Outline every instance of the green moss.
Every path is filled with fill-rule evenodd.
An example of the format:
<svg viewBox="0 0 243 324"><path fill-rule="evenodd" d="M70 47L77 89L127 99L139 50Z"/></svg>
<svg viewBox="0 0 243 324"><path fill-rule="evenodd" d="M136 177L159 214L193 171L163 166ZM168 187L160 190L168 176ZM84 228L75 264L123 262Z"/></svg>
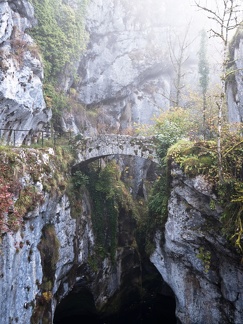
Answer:
<svg viewBox="0 0 243 324"><path fill-rule="evenodd" d="M208 273L209 269L210 271L211 259L211 252L206 250L205 249L204 247L200 247L199 250L198 255L197 253L197 258L201 260L203 264L205 273Z"/></svg>
<svg viewBox="0 0 243 324"><path fill-rule="evenodd" d="M44 279L45 279L43 283L44 285L53 280L54 278L56 268L56 264L58 260L59 256L59 249L60 245L58 240L56 236L55 229L54 225L49 224L44 226L42 230L42 235L41 240L38 246L41 255L42 263L43 275ZM48 286L48 291L52 288Z"/></svg>
<svg viewBox="0 0 243 324"><path fill-rule="evenodd" d="M43 202L43 196L41 193L37 192L36 188L33 186L28 186L20 190L19 197L16 202L15 205L15 207L18 213L23 216L28 212L32 211L39 203Z"/></svg>
<svg viewBox="0 0 243 324"><path fill-rule="evenodd" d="M39 322L39 319L44 319L43 323L50 323L51 319L51 307L52 291L55 279L56 264L57 264L59 257L59 249L60 245L58 240L56 236L55 229L54 225L48 224L43 227L42 232L41 242L37 245L40 252L43 272L42 283L38 285L42 293L36 296L37 302L31 319L31 323L35 323Z"/></svg>
<svg viewBox="0 0 243 324"><path fill-rule="evenodd" d="M34 7L36 16L38 21L38 25L30 31L31 36L35 39L40 49L44 59L45 75L46 80L56 83L58 75L68 68L70 69L77 60L84 49L87 41L87 34L84 25L84 17L87 0L81 0L77 1L77 8L75 9L65 3L61 0L30 0Z"/></svg>
<svg viewBox="0 0 243 324"><path fill-rule="evenodd" d="M217 144L213 141L207 141L189 142L181 141L172 146L168 151L167 155L167 159L172 160L179 164L180 166L187 175L195 177L200 174L204 175L210 183L211 182L217 195L217 200L221 205L224 211L221 218L222 224L222 233L232 242L239 252L243 253L243 206L243 167L242 163L243 157L243 143L241 133L236 131L234 132L228 130L225 134L223 133L221 141L222 147L222 159L224 182L219 181L218 176L217 149ZM211 208L215 208L215 202L212 200L210 204Z"/></svg>
<svg viewBox="0 0 243 324"><path fill-rule="evenodd" d="M90 194L92 201L92 210L91 215L95 238L96 245L95 256L99 260L107 256L111 258L114 262L117 247L118 219L120 211L122 209L124 213L128 213L132 217L136 218L138 214L136 210L136 207L130 194L125 185L120 179L121 175L119 168L114 161L110 161L103 169L100 169L96 162L90 164L86 174L89 179L85 178L86 186ZM81 177L83 179L83 174L78 173ZM78 202L78 195L76 199ZM92 260L90 262L92 265Z"/></svg>
<svg viewBox="0 0 243 324"><path fill-rule="evenodd" d="M64 110L77 109L82 110L83 108L75 99L75 88L78 82L78 78L74 76L73 87L69 97L60 90L60 76L66 73L68 75L75 75L79 58L82 53L85 49L88 38L84 23L86 7L89 0L76 0L73 7L62 0L30 0L34 7L36 17L39 23L33 29L29 30L30 35L32 36L37 44L35 51L39 50L38 56L41 56L44 64L44 71L45 81L44 88L45 100L48 108L52 109L52 124L55 131L60 133L62 130L61 117Z"/></svg>
<svg viewBox="0 0 243 324"><path fill-rule="evenodd" d="M216 171L217 165L216 142L212 141L203 141L193 142L189 141L181 140L169 148L167 155L167 160L172 160L179 164L185 173L186 174L193 177L199 174L204 174L211 177L215 177L217 173Z"/></svg>
<svg viewBox="0 0 243 324"><path fill-rule="evenodd" d="M55 155L49 154L49 159L48 164L42 161L43 155L49 153L44 149L38 150L19 148L11 148L5 147L0 149L0 232L13 231L17 231L22 224L25 214L33 210L39 205L43 203L44 193L37 190L35 184L38 180L41 182L45 191L49 192L53 195L62 195L68 187L70 174L70 165L73 160L73 154L71 150L64 147L57 148ZM24 175L28 175L30 184L26 186L22 185L20 180Z"/></svg>
<svg viewBox="0 0 243 324"><path fill-rule="evenodd" d="M167 217L168 212L167 207L170 190L169 189L169 183L168 174L165 168L163 173L160 177L155 183L153 187L152 191L149 197L149 201L148 203L150 215L154 217L157 220L154 225L156 226L165 224Z"/></svg>

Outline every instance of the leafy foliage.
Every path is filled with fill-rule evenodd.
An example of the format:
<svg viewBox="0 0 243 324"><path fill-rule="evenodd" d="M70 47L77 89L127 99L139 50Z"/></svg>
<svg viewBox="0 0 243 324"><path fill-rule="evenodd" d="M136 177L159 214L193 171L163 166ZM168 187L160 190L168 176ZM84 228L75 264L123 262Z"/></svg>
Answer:
<svg viewBox="0 0 243 324"><path fill-rule="evenodd" d="M90 165L87 175L89 176L89 181L86 186L91 194L92 200L92 220L96 241L96 253L98 257L110 256L112 261L114 261L117 244L118 222L118 218L120 210L135 215L135 207L132 198L125 185L120 178L121 176L119 168L115 162L116 161L111 161L102 169L98 168L94 165Z"/></svg>
<svg viewBox="0 0 243 324"><path fill-rule="evenodd" d="M59 74L63 72L70 64L73 65L84 48L87 40L87 36L85 30L83 20L85 9L87 2L86 0L81 0L77 1L77 6L76 10L61 0L31 0L32 4L33 4L38 21L38 25L30 31L31 35L35 39L41 50L43 56L45 69L45 76L46 80L51 81L55 83Z"/></svg>
<svg viewBox="0 0 243 324"><path fill-rule="evenodd" d="M158 219L157 225L161 225L166 222L164 221L166 220L168 211L167 212L167 207L169 195L169 184L168 177L167 173L161 175L161 176L156 182L153 187L153 189L148 201L149 211L151 216L156 218L157 219Z"/></svg>
<svg viewBox="0 0 243 324"><path fill-rule="evenodd" d="M73 185L75 189L78 189L82 187L87 185L89 182L89 177L79 170L77 170L74 174L72 178Z"/></svg>
<svg viewBox="0 0 243 324"><path fill-rule="evenodd" d="M213 141L200 141L194 142L187 140L181 140L172 146L171 146L167 153L167 159L170 159L176 161L187 175L192 176L196 175L201 174L207 175L207 177L214 180L217 174L216 165L216 152L215 154L216 147L216 143Z"/></svg>
<svg viewBox="0 0 243 324"><path fill-rule="evenodd" d="M88 188L92 196L93 201L92 216L92 221L96 237L96 246L102 248L104 253L110 253L112 259L114 260L117 243L118 207L118 201L115 196L121 194L120 189L121 184L118 180L118 174L117 166L113 163L109 163L104 169L97 172L91 171L90 176L90 180L88 186Z"/></svg>
<svg viewBox="0 0 243 324"><path fill-rule="evenodd" d="M218 120L217 113L218 115L218 108L217 103L220 98L221 93L219 85L216 84L215 86L211 86L207 91L206 96L202 96L197 93L192 91L188 92L186 109L187 109L190 117L189 118L193 126L192 129L192 133L190 134L190 138L193 139L201 138L209 140L215 138L218 132L217 128ZM227 108L225 102L222 108L222 124L227 123Z"/></svg>
<svg viewBox="0 0 243 324"><path fill-rule="evenodd" d="M159 143L158 149L158 153L161 158L165 157L168 149L171 145L175 143L180 139L188 135L192 127L192 123L190 122L189 115L188 111L182 108L178 107L177 108L173 108L167 111L162 113L162 114L154 120L156 121L155 130Z"/></svg>

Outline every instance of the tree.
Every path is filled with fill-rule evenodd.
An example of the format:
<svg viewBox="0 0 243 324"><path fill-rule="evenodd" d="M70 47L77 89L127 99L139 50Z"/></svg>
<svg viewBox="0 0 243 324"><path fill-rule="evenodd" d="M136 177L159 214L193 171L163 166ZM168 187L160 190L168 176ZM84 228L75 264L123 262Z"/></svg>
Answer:
<svg viewBox="0 0 243 324"><path fill-rule="evenodd" d="M158 148L158 153L161 158L164 159L166 155L168 148L179 140L184 137L188 137L191 129L192 129L192 124L190 120L190 115L189 117L190 112L186 109L180 108L181 107L176 107L164 112L163 112L157 117L155 119L154 133L157 135L157 139L160 144Z"/></svg>
<svg viewBox="0 0 243 324"><path fill-rule="evenodd" d="M224 182L223 173L221 143L222 118L222 114L225 97L225 87L227 75L228 57L228 51L230 31L234 30L243 23L240 19L241 7L242 7L241 0L214 0L214 2L210 2L211 6L209 6L207 0L199 1L195 0L196 7L206 12L208 16L208 18L214 22L215 26L210 29L211 35L212 37L216 37L221 40L223 47L222 51L221 78L221 92L220 96L217 100L218 112L218 127L217 144L218 166L218 171L219 181Z"/></svg>
<svg viewBox="0 0 243 324"><path fill-rule="evenodd" d="M193 43L194 39L193 40L189 42L188 40L188 36L190 28L190 22L187 26L185 31L183 35L174 35L175 40L173 43L172 37L172 33L169 34L168 44L169 48L169 52L170 60L172 64L174 70L175 76L174 82L175 92L175 99L171 100L174 106L175 107L179 107L181 104L181 100L182 90L184 87L183 80L185 76L185 73L184 66L187 61L189 57L188 53L188 49L192 43Z"/></svg>
<svg viewBox="0 0 243 324"><path fill-rule="evenodd" d="M207 99L207 94L209 79L209 65L207 59L207 51L206 46L207 36L205 30L201 30L201 38L199 54L199 60L198 71L200 76L199 79L199 83L202 91L203 101L203 122L204 138L205 140L206 130L206 119Z"/></svg>

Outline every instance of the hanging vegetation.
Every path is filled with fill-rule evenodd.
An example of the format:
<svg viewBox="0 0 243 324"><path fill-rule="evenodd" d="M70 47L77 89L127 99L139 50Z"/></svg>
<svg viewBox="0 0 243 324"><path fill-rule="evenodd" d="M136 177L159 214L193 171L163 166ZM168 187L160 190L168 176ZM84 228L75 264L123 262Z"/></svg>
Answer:
<svg viewBox="0 0 243 324"><path fill-rule="evenodd" d="M30 31L31 36L34 38L40 48L41 52L43 56L45 72L45 78L46 82L56 83L58 75L64 72L67 68L74 67L75 62L84 49L87 39L87 34L84 25L84 16L86 5L89 0L77 0L75 9L61 0L30 0L34 7L36 16L38 21L38 25Z"/></svg>

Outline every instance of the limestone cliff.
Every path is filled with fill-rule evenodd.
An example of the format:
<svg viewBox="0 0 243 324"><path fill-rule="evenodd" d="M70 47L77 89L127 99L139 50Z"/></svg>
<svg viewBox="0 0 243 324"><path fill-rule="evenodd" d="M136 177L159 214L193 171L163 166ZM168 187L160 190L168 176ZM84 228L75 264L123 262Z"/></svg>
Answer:
<svg viewBox="0 0 243 324"><path fill-rule="evenodd" d="M80 79L78 87L78 99L89 108L98 109L99 114L98 123L98 131L105 132L114 132L121 131L132 126L134 122L139 123L150 123L153 115L158 114L161 109L167 109L169 105L170 87L170 73L171 68L164 45L166 41L166 26L163 22L164 7L160 1L155 0L135 2L132 6L127 0L111 1L92 0L88 6L86 17L86 27L90 36L86 51L81 58L79 71Z"/></svg>
<svg viewBox="0 0 243 324"><path fill-rule="evenodd" d="M118 222L114 229L117 233L117 246L113 260L102 252L102 247L97 244L91 214L94 207L95 199L85 190L81 191L78 198L74 198L75 193L70 194L70 178L67 152L60 150L61 156L51 149L39 150L15 148L10 154L2 151L0 155L0 168L5 170L9 177L7 189L8 195L12 196L15 203L14 208L10 200L7 212L2 213L3 193L3 183L1 178L0 209L0 228L1 232L0 249L0 310L1 316L0 323L52 323L57 305L64 300L61 309L56 317L57 322L60 316L68 315L68 308L65 308L65 297L74 295L77 299L85 288L92 297L93 301L94 313L106 305L110 298L122 291L123 295L129 298L129 293L139 292L141 283L141 261L135 238L136 221L132 214L131 210L124 207L119 209ZM105 235L110 235L104 227ZM74 307L73 313L78 312Z"/></svg>
<svg viewBox="0 0 243 324"><path fill-rule="evenodd" d="M85 288L91 295L94 309L101 309L114 297L115 301L130 303L129 296L139 295L143 289L142 276L144 272L142 254L138 247L135 233L138 220L132 216L132 210L119 204L116 229L118 242L113 261L108 255L98 256L102 251L96 240L92 213L96 199L85 189L78 198L71 195L68 188L73 160L67 165L68 153L63 150L61 164L57 156L61 148L55 150L13 149L9 155L1 150L1 181L7 170L11 187L1 182L1 189L7 190L7 198L11 197L10 207L1 214L0 269L0 324L52 323L59 304L67 311L66 302L69 296L78 296ZM84 130L87 134L124 131L135 123L149 122L152 115L169 106L170 82L170 70L164 49L166 27L161 21L164 11L159 0L141 0L132 5L126 0L91 0L87 9L86 27L90 37L87 49L75 66L79 66L79 78L75 85L69 73L60 78L60 84L65 91L70 92L72 87L76 87L78 100L84 104L91 120L92 113L98 115L97 123ZM175 165L169 205L169 215L164 232L158 231L155 238L156 249L150 258L172 290L177 302L176 313L181 323L243 323L242 312L242 267L238 256L219 232L221 211L210 187L203 177L188 179ZM20 131L15 134L17 144L27 142L33 133L43 129L47 125L51 115L44 102L42 89L43 69L33 41L25 31L36 23L33 8L27 0L0 1L1 24L0 29L1 52L0 89L1 102L0 111L0 128L25 129L32 131ZM146 181L149 169L152 182L156 177L150 161L134 160L119 160L123 179L130 183L128 191L135 197L144 198L140 202L142 207L147 198ZM240 73L236 78L238 86L233 98L237 122L241 120ZM70 113L70 121L63 119L64 129L68 123L75 132L79 132L75 117ZM13 217L13 202L19 203L18 215L23 222ZM2 140L13 142L13 133L5 132ZM242 44L239 40L235 53L241 58ZM75 6L76 0L67 0L68 4ZM5 222L8 216L13 223ZM6 196L1 195L2 202Z"/></svg>
<svg viewBox="0 0 243 324"><path fill-rule="evenodd" d="M176 313L181 323L195 323L199 324L208 323L241 323L243 319L243 288L243 268L240 257L221 235L219 218L223 212L218 205L211 187L202 175L189 180L175 164L172 170L172 187L168 207L168 219L166 223L164 234L158 231L155 239L156 243L156 249L151 258L164 279L172 289L176 297Z"/></svg>
<svg viewBox="0 0 243 324"><path fill-rule="evenodd" d="M228 109L229 121L238 123L243 121L243 84L242 80L243 72L243 33L240 28L234 37L230 45L230 60L229 75L227 81L227 91Z"/></svg>
<svg viewBox="0 0 243 324"><path fill-rule="evenodd" d="M28 130L15 132L15 143L19 144L28 139L28 136L44 128L51 117L51 112L46 107L43 96L42 84L43 78L43 68L35 44L31 38L25 31L35 24L34 12L33 8L28 1L0 1L0 14L1 18L0 33L0 95L1 104L0 111L0 129ZM13 132L1 130L1 137L6 141L13 142Z"/></svg>

